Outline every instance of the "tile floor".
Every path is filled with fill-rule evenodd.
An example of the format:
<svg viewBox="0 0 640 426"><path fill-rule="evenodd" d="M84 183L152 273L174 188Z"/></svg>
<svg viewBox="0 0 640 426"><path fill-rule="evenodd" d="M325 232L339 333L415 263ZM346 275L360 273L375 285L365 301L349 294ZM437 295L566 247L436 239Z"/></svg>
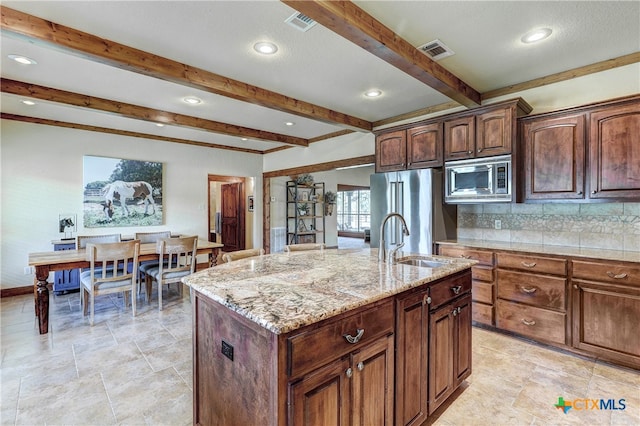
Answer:
<svg viewBox="0 0 640 426"><path fill-rule="evenodd" d="M2 425L106 425L117 424L140 425L187 425L192 423L191 330L191 305L187 297L180 299L173 289L163 312L157 311L157 302L147 306L140 297L139 315L132 319L130 309L122 310L122 298L102 297L96 312L96 326L90 327L80 312L79 293L51 296L50 332L40 337L33 313L33 298L29 295L1 299L0 421ZM427 422L435 425L578 425L640 424L640 373L568 354L475 327L473 333L473 374L457 393L457 397ZM561 395L566 401L578 398L626 399L625 411L570 411L566 414L553 407Z"/></svg>

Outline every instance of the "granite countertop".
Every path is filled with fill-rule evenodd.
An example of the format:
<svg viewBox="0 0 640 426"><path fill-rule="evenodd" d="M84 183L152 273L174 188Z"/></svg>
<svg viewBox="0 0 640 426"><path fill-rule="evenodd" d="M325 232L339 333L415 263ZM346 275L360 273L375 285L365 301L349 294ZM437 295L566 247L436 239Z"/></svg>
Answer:
<svg viewBox="0 0 640 426"><path fill-rule="evenodd" d="M451 240L436 241L439 244L459 245L468 247L490 249L517 251L557 255L561 256L580 257L580 258L624 261L640 263L640 251L618 250L612 250L552 245L492 241L472 239L455 239Z"/></svg>
<svg viewBox="0 0 640 426"><path fill-rule="evenodd" d="M477 261L439 256L429 256L448 264L438 268L428 268L397 264L378 263L378 249L348 250L330 249L321 251L304 251L287 254L273 254L260 257L243 259L204 270L184 278L183 282L195 290L277 334L288 332L296 329L402 292L408 289L431 282L471 267Z"/></svg>

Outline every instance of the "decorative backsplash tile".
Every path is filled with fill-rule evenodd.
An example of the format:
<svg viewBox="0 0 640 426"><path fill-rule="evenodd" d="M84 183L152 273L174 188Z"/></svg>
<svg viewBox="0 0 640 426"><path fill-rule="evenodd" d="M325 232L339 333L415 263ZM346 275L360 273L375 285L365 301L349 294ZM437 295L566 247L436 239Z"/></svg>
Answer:
<svg viewBox="0 0 640 426"><path fill-rule="evenodd" d="M485 240L567 246L584 248L621 249L640 252L640 203L558 204L501 204L458 205L458 238L468 238ZM496 229L496 221L500 222L500 229Z"/></svg>

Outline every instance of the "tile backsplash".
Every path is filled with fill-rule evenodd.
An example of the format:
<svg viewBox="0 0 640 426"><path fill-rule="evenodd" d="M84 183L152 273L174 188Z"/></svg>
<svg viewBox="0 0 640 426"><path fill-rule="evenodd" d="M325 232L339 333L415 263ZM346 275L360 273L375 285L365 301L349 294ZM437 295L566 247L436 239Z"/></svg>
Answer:
<svg viewBox="0 0 640 426"><path fill-rule="evenodd" d="M465 238L509 242L570 246L572 247L640 251L640 203L557 204L499 204L465 205L458 205L458 225L457 234L458 238ZM496 229L496 221L498 221L500 229Z"/></svg>

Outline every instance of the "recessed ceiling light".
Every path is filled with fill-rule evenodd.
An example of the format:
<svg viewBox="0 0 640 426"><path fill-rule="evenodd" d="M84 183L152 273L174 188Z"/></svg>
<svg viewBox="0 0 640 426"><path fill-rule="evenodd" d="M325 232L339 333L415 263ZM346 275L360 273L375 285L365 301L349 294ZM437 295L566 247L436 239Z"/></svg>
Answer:
<svg viewBox="0 0 640 426"><path fill-rule="evenodd" d="M35 105L35 102L34 102L30 100L22 100L21 102L26 105L33 106L31 105Z"/></svg>
<svg viewBox="0 0 640 426"><path fill-rule="evenodd" d="M276 53L278 49L278 48L274 43L268 42L259 42L254 45L254 50L255 50L259 53L263 54L267 54L267 55Z"/></svg>
<svg viewBox="0 0 640 426"><path fill-rule="evenodd" d="M241 138L242 141L246 141L249 139L242 137L244 138Z"/></svg>
<svg viewBox="0 0 640 426"><path fill-rule="evenodd" d="M367 97L372 98L381 96L382 93L383 92L377 89L372 89L367 91L363 94Z"/></svg>
<svg viewBox="0 0 640 426"><path fill-rule="evenodd" d="M202 100L196 97L186 97L182 99L185 102L192 105L196 105L202 103Z"/></svg>
<svg viewBox="0 0 640 426"><path fill-rule="evenodd" d="M552 34L552 30L548 28L543 28L541 29L537 29L529 32L524 35L520 40L524 43L533 43L547 38Z"/></svg>
<svg viewBox="0 0 640 426"><path fill-rule="evenodd" d="M36 61L30 58L20 55L11 54L7 56L13 60L21 64L29 65L33 65L38 63Z"/></svg>
<svg viewBox="0 0 640 426"><path fill-rule="evenodd" d="M159 127L163 127L166 125L162 123L156 123L156 126Z"/></svg>
<svg viewBox="0 0 640 426"><path fill-rule="evenodd" d="M288 126L293 126L296 124L293 122L285 122L285 125Z"/></svg>

